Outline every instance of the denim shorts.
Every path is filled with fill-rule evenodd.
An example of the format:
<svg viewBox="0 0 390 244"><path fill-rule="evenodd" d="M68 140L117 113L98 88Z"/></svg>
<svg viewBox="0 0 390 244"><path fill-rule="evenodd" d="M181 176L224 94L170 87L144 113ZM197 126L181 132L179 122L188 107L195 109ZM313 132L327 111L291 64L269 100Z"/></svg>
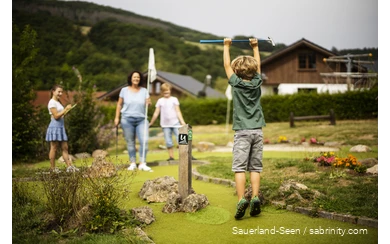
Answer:
<svg viewBox="0 0 390 244"><path fill-rule="evenodd" d="M247 171L252 172L262 172L263 168L262 162L263 152L263 134L262 129L253 129L249 130L237 130L234 135L233 154L233 158L232 171L237 172L243 172Z"/></svg>
<svg viewBox="0 0 390 244"><path fill-rule="evenodd" d="M166 145L167 148L172 148L174 145L174 143L172 139L172 134L175 138L175 143L179 142L177 141L179 132L179 128L177 127L163 127L162 129L164 134L164 138ZM180 126L180 124L176 125L174 126Z"/></svg>

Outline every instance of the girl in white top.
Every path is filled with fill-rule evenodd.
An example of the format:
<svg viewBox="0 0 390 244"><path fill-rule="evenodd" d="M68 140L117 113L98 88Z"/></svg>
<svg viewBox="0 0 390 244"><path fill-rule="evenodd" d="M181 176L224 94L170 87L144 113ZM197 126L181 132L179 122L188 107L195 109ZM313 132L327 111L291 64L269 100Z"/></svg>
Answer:
<svg viewBox="0 0 390 244"><path fill-rule="evenodd" d="M175 137L177 142L179 132L178 128L185 124L179 105L179 100L175 97L171 96L171 86L167 83L161 84L161 90L163 97L159 98L156 104L154 113L149 125L151 126L161 113L160 121L160 125L163 129L166 146L168 150L169 157L168 161L174 160L174 156L173 149L174 144L172 140L172 133Z"/></svg>
<svg viewBox="0 0 390 244"><path fill-rule="evenodd" d="M51 168L51 171L58 173L60 172L58 168L55 167L55 163L56 153L58 145L62 148L62 155L65 162L67 166L67 172L74 172L80 170L73 166L69 158L68 147L68 138L65 129L64 122L64 118L65 114L71 110L72 106L71 103L64 108L60 101L60 97L62 96L63 90L62 86L56 85L51 89L52 97L48 104L48 109L51 116L51 121L47 129L46 136L46 141L50 142L50 149L49 156Z"/></svg>

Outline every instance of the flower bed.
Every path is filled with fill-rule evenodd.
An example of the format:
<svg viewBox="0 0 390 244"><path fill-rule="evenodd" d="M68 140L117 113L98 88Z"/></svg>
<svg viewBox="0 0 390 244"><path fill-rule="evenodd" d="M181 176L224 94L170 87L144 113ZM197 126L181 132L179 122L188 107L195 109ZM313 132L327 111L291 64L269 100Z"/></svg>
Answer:
<svg viewBox="0 0 390 244"><path fill-rule="evenodd" d="M367 167L363 165L359 162L358 161L356 157L352 155L348 155L348 157L344 158L337 157L334 153L335 152L321 152L319 156L313 158L313 162L317 163L321 166L328 166L336 168L344 168L352 170L358 173L365 173L367 169Z"/></svg>

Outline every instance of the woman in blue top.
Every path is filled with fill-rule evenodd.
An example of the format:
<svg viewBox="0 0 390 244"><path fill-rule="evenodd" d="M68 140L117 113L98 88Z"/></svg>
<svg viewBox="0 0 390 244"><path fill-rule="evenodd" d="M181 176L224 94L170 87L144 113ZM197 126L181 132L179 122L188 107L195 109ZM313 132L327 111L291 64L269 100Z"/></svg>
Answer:
<svg viewBox="0 0 390 244"><path fill-rule="evenodd" d="M152 171L151 168L146 165L146 156L148 149L148 135L149 123L146 118L145 113L145 106L149 106L151 104L150 100L150 96L147 90L141 85L145 82L140 71L133 71L128 77L128 86L121 89L117 103L115 121L114 119L115 126L118 126L120 120L121 125L127 145L130 162L129 170L133 170L137 169L136 160L136 145L135 138L137 137L140 145L139 156L139 162L138 169L145 171ZM119 118L121 113L121 119Z"/></svg>

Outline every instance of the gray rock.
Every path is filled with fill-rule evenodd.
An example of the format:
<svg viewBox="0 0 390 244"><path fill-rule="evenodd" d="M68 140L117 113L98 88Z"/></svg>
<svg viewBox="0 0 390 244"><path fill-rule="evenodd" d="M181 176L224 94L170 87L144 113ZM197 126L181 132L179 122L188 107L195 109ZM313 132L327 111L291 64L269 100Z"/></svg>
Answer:
<svg viewBox="0 0 390 244"><path fill-rule="evenodd" d="M152 202L167 202L163 208L162 212L168 213L181 212L194 212L208 205L209 203L206 196L197 194L195 192L192 188L190 191L190 194L183 200L178 191L178 181L170 176L163 176L165 177L160 177L153 180L147 180L142 187L138 195L149 203Z"/></svg>
<svg viewBox="0 0 390 244"><path fill-rule="evenodd" d="M370 152L372 149L369 147L365 145L357 145L353 147L348 151L353 152Z"/></svg>
<svg viewBox="0 0 390 244"><path fill-rule="evenodd" d="M148 225L155 221L155 217L151 208L147 206L142 206L144 207L135 208L131 209L133 216L139 221Z"/></svg>

